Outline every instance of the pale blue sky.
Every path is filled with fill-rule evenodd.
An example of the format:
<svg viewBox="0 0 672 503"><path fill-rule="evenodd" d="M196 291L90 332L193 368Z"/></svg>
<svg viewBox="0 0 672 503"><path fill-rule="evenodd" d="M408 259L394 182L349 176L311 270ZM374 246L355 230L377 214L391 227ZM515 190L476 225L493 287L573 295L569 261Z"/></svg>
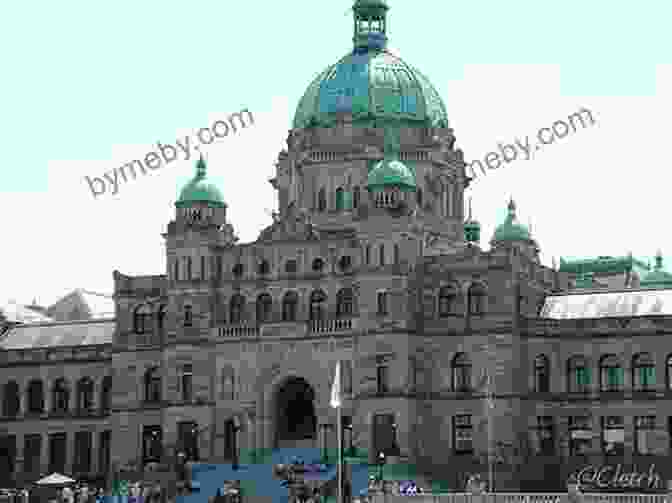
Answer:
<svg viewBox="0 0 672 503"><path fill-rule="evenodd" d="M4 148L0 173L0 208L4 238L0 263L0 298L48 303L77 287L111 292L113 268L129 274L158 274L166 267L161 234L172 215L176 187L192 173L192 162L178 162L124 186L115 197L103 196L95 201L82 176L98 176L148 152L156 141L169 143L247 106L255 114L256 126L212 145L207 151L211 174L221 183L234 225L244 241L252 240L269 219L264 210L276 207L268 180L273 173L272 164L284 142L296 104L313 76L351 50L352 24L349 0L271 2L196 1L187 3L119 0L112 2L61 0L54 2L5 2L0 22L3 74L0 84L0 131ZM479 158L502 142L529 135L585 106L593 111L599 123L546 148L531 162L517 162L477 180L472 191L474 211L483 224L485 247L511 193L515 197L524 223L530 217L546 263L552 256L653 255L658 247L672 257L672 238L664 231L670 178L667 167L671 77L670 65L672 3L665 1L618 2L575 0L542 3L537 0L390 0L389 25L390 46L429 77L445 101L450 121L467 160Z"/></svg>

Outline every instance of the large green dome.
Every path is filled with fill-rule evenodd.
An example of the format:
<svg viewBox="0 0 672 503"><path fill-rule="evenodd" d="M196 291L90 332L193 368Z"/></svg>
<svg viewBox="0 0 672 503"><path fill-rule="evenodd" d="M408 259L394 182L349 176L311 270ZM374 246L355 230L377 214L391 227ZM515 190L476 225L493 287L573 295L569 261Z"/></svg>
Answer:
<svg viewBox="0 0 672 503"><path fill-rule="evenodd" d="M194 203L205 203L213 207L226 207L221 190L216 185L208 181L206 175L206 165L205 161L201 156L196 165L196 174L182 189L175 205L179 208L186 207Z"/></svg>
<svg viewBox="0 0 672 503"><path fill-rule="evenodd" d="M515 213L516 207L514 201L511 199L508 206L508 214L504 222L496 228L492 241L494 242L511 241L529 241L531 238L528 228L517 221L516 212Z"/></svg>
<svg viewBox="0 0 672 503"><path fill-rule="evenodd" d="M352 113L354 121L363 125L372 126L377 119L390 120L426 127L448 127L446 108L438 93L426 77L416 69L386 49L385 16L388 7L383 0L359 0L354 4L355 22L354 50L319 74L306 90L297 107L293 122L294 129L315 126L329 127L334 124L336 112Z"/></svg>

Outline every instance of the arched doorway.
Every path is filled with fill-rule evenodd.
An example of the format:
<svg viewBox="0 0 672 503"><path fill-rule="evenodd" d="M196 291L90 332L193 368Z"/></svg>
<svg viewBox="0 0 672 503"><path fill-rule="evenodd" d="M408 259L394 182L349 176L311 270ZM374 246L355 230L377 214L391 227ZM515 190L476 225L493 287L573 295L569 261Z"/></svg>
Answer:
<svg viewBox="0 0 672 503"><path fill-rule="evenodd" d="M298 447L314 447L317 436L317 418L314 405L315 393L313 389L305 379L298 377L290 377L281 385L276 393L275 402L275 448Z"/></svg>

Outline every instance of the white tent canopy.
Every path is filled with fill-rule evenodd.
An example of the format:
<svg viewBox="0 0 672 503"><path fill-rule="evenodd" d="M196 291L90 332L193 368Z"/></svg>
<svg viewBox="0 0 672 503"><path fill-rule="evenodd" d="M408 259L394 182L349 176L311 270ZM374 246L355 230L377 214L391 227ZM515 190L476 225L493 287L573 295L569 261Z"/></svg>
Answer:
<svg viewBox="0 0 672 503"><path fill-rule="evenodd" d="M58 473L54 473L47 476L37 481L36 484L41 485L64 485L76 482L74 479Z"/></svg>

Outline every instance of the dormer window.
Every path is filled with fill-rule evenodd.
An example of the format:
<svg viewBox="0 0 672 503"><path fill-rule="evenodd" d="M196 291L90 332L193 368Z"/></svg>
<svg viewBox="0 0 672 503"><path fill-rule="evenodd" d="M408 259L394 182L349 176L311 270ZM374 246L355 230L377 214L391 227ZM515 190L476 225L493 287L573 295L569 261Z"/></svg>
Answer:
<svg viewBox="0 0 672 503"><path fill-rule="evenodd" d="M239 263L235 264L232 271L234 276L237 277L241 277L243 273L244 269L244 268L242 263Z"/></svg>

